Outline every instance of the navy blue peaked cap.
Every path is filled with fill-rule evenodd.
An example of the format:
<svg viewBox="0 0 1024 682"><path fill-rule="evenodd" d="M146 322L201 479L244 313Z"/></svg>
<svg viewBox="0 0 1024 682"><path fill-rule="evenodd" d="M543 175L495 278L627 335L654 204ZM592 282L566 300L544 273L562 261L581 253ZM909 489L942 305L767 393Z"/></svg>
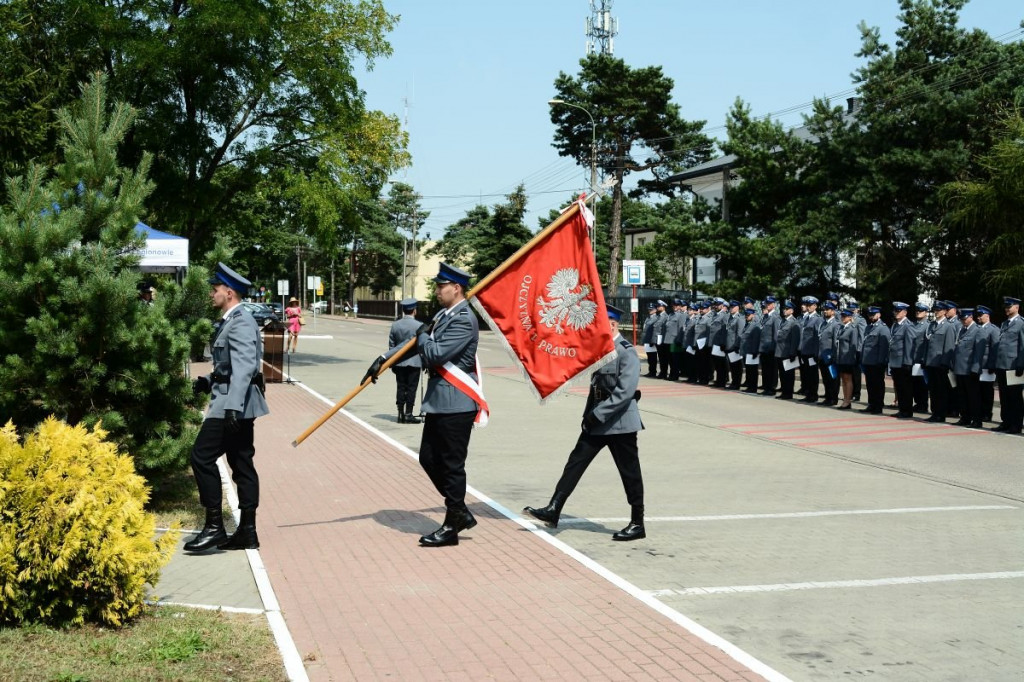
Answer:
<svg viewBox="0 0 1024 682"><path fill-rule="evenodd" d="M433 281L437 283L453 283L460 284L464 289L468 287L471 275L463 270L443 262L440 265L438 275L433 278Z"/></svg>
<svg viewBox="0 0 1024 682"><path fill-rule="evenodd" d="M212 276L208 281L211 285L222 284L234 290L242 296L247 295L251 282L240 275L222 262L219 262L216 267Z"/></svg>

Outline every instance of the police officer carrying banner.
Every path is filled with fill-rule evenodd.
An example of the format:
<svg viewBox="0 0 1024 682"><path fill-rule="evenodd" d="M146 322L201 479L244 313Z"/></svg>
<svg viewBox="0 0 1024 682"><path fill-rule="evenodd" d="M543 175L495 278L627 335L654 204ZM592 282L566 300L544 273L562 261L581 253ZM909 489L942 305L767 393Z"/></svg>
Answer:
<svg viewBox="0 0 1024 682"><path fill-rule="evenodd" d="M421 421L413 414L413 410L422 364L418 353L409 353L391 368L396 377L396 403L399 423L410 424L417 424ZM417 298L407 298L399 302L404 315L392 324L389 334L389 348L401 347L410 339L414 337L421 324L416 320Z"/></svg>
<svg viewBox="0 0 1024 682"><path fill-rule="evenodd" d="M269 413L260 365L262 357L262 343L258 325L252 315L240 304L251 283L223 263L218 263L212 278L210 295L212 302L223 314L210 345L213 359L213 372L193 380L193 391L210 393L212 397L191 454L191 463L206 516L203 529L197 537L183 546L187 552L202 552L215 548L230 550L259 548L254 515L259 503L259 480L254 464L254 420ZM216 462L222 454L226 454L239 499L240 521L237 530L230 538L226 535L222 515L222 485Z"/></svg>
<svg viewBox="0 0 1024 682"><path fill-rule="evenodd" d="M459 545L458 533L476 526L477 522L465 503L466 487L465 467L470 437L475 422L486 423L487 407L479 383L476 359L479 334L478 322L464 296L470 280L470 273L441 262L439 274L432 280L437 284L436 295L442 307L430 323L418 326L416 347L423 365L429 372L426 393L421 407L426 416L419 451L420 464L445 502L446 514L441 526L431 533L420 537L420 545L428 547ZM361 382L376 377L385 361L401 349L396 347L374 361Z"/></svg>
<svg viewBox="0 0 1024 682"><path fill-rule="evenodd" d="M548 505L540 508L524 507L525 512L553 527L557 527L562 509L596 455L605 447L609 448L623 484L631 511L630 523L611 537L617 541L629 541L645 538L644 517L644 488L638 454L637 432L644 429L637 405L638 395L637 388L640 371L639 360L631 344L619 334L618 323L623 311L608 305L607 310L617 351L616 360L601 367L592 374L589 393L579 436Z"/></svg>

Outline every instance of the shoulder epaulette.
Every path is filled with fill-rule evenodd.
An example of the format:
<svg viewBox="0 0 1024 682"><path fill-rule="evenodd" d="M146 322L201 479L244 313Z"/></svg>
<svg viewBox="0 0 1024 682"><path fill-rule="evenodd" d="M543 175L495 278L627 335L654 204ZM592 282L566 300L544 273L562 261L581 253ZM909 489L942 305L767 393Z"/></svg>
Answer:
<svg viewBox="0 0 1024 682"><path fill-rule="evenodd" d="M632 348L634 344L632 344L623 337L621 341L622 345L626 348Z"/></svg>

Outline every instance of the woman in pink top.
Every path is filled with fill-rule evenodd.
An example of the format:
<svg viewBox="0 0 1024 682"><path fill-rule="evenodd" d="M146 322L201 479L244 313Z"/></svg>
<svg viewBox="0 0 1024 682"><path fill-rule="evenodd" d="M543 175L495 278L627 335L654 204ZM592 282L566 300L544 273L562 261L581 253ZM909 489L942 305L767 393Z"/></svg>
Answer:
<svg viewBox="0 0 1024 682"><path fill-rule="evenodd" d="M296 349L298 337L301 329L301 321L302 311L298 299L292 297L289 302L288 306L284 311L286 316L289 335L289 341L286 345L286 352L294 353Z"/></svg>

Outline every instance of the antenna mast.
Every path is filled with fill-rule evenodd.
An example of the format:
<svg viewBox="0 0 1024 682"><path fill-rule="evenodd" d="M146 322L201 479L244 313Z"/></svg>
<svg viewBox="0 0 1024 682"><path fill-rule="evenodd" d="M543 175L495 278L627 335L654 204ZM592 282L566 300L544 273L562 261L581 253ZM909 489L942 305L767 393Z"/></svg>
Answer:
<svg viewBox="0 0 1024 682"><path fill-rule="evenodd" d="M593 53L612 55L614 48L614 36L618 34L618 19L611 17L612 0L590 0L591 16L586 19L585 30L586 40L586 51L588 55Z"/></svg>

